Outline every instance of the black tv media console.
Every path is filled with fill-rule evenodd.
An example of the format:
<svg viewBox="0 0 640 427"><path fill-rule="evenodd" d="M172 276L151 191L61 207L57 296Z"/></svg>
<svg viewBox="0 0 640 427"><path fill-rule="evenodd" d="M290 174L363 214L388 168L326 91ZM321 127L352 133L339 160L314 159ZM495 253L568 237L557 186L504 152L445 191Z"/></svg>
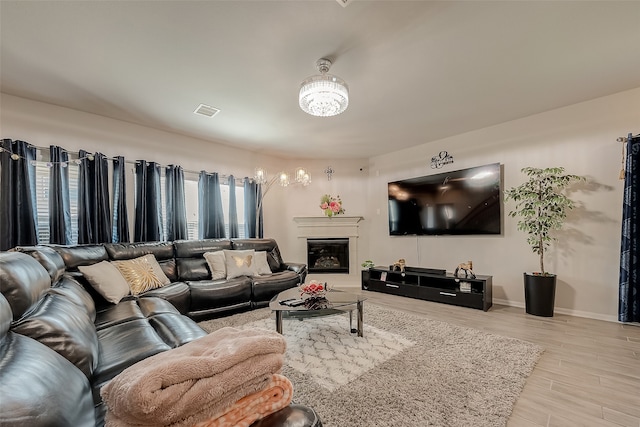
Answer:
<svg viewBox="0 0 640 427"><path fill-rule="evenodd" d="M404 273L381 267L375 267L368 270L362 271L362 289L367 290L438 302L479 309L486 311L492 306L492 276L484 276L478 275L474 278L458 278L453 275L442 270L412 267L406 267ZM469 284L467 291L461 289L460 282L465 282Z"/></svg>

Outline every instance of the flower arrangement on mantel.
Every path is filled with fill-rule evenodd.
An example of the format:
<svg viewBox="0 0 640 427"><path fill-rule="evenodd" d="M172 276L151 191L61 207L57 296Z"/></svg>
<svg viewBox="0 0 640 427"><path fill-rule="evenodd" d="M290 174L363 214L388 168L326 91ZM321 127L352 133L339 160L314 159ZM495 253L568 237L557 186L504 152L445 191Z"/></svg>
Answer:
<svg viewBox="0 0 640 427"><path fill-rule="evenodd" d="M319 207L323 210L323 212L326 216L330 217L341 214L344 214L345 211L342 206L342 201L339 195L335 197L330 195L326 194L321 197L321 203Z"/></svg>

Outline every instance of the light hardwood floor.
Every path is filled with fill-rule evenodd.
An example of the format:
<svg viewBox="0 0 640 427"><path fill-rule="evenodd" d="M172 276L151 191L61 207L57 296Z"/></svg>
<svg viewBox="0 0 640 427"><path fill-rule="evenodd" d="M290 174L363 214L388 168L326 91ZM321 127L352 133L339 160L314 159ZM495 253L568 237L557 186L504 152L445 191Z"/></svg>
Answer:
<svg viewBox="0 0 640 427"><path fill-rule="evenodd" d="M538 317L525 314L524 309L512 307L494 305L488 312L366 291L359 291L368 298L365 304L365 331L366 327L366 304L371 303L425 316L434 319L528 341L542 346L546 349L528 380L508 422L508 427L568 427L581 426L640 427L640 326L595 320L556 314L551 318Z"/></svg>

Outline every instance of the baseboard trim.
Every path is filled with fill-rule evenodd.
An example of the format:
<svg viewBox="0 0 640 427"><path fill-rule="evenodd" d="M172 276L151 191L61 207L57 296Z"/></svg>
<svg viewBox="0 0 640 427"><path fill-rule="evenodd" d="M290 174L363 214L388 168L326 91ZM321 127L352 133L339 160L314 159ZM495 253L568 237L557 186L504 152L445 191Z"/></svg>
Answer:
<svg viewBox="0 0 640 427"><path fill-rule="evenodd" d="M554 312L555 313L567 315L577 317L587 318L597 320L619 323L617 316L613 315L607 315L603 314L570 309L559 307L555 307ZM516 307L524 309L525 307L524 302L515 302L506 300L498 299L493 299L493 303L512 307Z"/></svg>

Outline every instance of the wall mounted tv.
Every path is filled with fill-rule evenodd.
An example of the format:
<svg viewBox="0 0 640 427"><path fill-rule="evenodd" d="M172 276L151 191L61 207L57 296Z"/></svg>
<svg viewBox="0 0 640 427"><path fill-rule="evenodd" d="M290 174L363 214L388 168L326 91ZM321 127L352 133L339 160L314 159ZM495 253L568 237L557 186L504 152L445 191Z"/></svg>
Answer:
<svg viewBox="0 0 640 427"><path fill-rule="evenodd" d="M501 233L501 168L499 163L392 182L388 184L389 235L484 235Z"/></svg>

